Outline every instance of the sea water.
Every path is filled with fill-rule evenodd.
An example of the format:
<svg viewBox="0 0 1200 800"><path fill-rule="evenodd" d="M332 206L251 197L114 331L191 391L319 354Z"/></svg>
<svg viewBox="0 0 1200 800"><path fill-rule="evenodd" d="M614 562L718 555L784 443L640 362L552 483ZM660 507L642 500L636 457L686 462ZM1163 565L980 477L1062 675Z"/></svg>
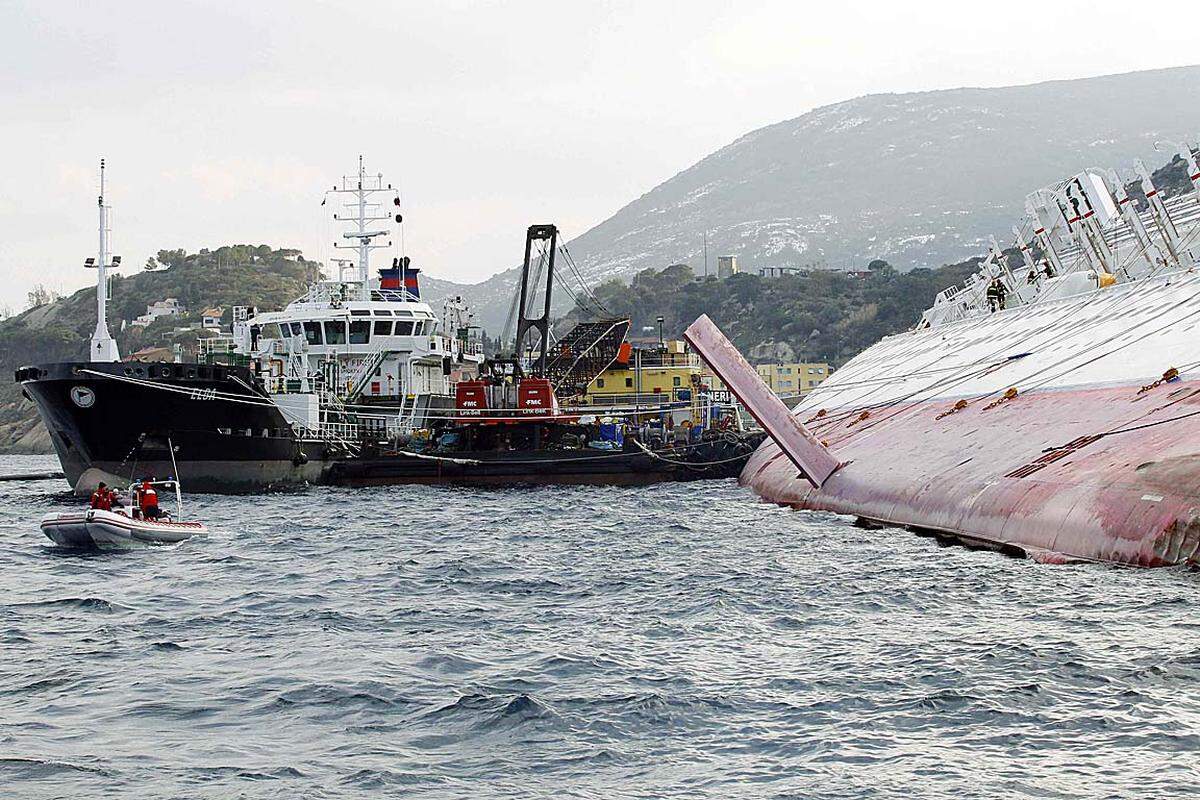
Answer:
<svg viewBox="0 0 1200 800"><path fill-rule="evenodd" d="M1182 569L1138 570L1095 565L1050 566L955 546L899 530L864 531L847 519L766 505L732 481L621 488L478 489L408 486L365 489L318 488L250 497L190 496L187 511L211 527L208 538L134 551L81 553L55 548L37 529L42 513L80 507L60 480L0 485L0 797L306 798L381 797L725 798L1159 797L1192 795L1200 782L1200 622L1197 574ZM3 457L0 473L55 468L53 459Z"/></svg>

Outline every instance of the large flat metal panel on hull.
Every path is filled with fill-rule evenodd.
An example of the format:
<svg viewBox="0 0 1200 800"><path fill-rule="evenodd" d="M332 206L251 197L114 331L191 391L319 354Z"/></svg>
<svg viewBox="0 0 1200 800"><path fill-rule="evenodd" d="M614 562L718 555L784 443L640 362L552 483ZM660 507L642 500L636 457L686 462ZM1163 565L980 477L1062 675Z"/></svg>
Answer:
<svg viewBox="0 0 1200 800"><path fill-rule="evenodd" d="M698 352L814 487L819 489L840 465L838 459L825 448L769 389L750 365L707 315L702 315L684 332L684 337Z"/></svg>

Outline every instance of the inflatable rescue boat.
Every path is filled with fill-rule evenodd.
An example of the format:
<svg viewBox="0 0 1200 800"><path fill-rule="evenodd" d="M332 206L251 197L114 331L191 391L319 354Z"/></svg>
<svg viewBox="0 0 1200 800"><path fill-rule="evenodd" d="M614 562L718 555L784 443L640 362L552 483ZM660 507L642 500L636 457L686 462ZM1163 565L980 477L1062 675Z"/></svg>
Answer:
<svg viewBox="0 0 1200 800"><path fill-rule="evenodd" d="M156 486L175 490L177 505L176 520L165 514L156 519L145 518L138 511L136 502L126 506L115 506L111 509L93 508L76 511L51 513L43 516L40 525L42 532L54 543L64 547L79 548L108 547L131 547L156 544L174 544L198 535L207 535L207 527L199 522L182 521L182 501L178 482L173 480L149 482ZM138 482L129 488L128 496L133 497L137 488L143 486L144 482Z"/></svg>

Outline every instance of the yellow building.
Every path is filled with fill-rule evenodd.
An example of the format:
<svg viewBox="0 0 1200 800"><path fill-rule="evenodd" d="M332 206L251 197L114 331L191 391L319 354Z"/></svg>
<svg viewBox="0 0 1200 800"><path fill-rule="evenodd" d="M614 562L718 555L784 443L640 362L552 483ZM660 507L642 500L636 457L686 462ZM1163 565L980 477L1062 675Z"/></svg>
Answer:
<svg viewBox="0 0 1200 800"><path fill-rule="evenodd" d="M683 341L667 341L663 348L633 348L627 363L615 362L590 383L585 394L585 402L589 405L618 405L635 403L637 395L644 397L655 395L662 403L680 400L679 392L693 392L698 385L702 369L702 363L696 354L688 352Z"/></svg>
<svg viewBox="0 0 1200 800"><path fill-rule="evenodd" d="M774 393L781 396L797 396L807 393L824 381L831 374L828 363L818 363L806 362L800 363L763 364L756 366L756 370L761 378Z"/></svg>

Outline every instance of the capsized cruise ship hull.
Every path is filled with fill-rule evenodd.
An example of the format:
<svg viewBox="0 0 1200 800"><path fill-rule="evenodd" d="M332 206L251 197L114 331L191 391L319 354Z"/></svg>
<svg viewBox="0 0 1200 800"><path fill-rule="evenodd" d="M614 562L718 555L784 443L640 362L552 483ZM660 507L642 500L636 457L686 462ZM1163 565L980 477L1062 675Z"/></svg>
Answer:
<svg viewBox="0 0 1200 800"><path fill-rule="evenodd" d="M857 516L873 522L939 532L984 545L1013 549L1044 560L1091 560L1153 566L1200 562L1200 375L1193 373L1200 364L1200 276L1186 271L887 338L855 358L793 411L844 465L816 489L772 441L764 444L749 461L740 479L769 501ZM1181 377L1162 378L1173 367Z"/></svg>

